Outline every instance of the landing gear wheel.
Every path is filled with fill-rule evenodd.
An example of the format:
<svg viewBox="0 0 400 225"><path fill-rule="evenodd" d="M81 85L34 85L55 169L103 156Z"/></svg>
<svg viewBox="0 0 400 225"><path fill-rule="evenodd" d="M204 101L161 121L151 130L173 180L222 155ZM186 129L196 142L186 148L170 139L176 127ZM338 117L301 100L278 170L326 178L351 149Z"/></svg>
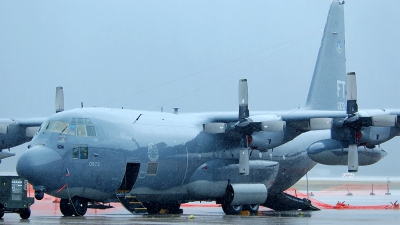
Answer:
<svg viewBox="0 0 400 225"><path fill-rule="evenodd" d="M259 209L259 204L252 204L248 205L243 205L243 210L247 210L251 213L257 213Z"/></svg>
<svg viewBox="0 0 400 225"><path fill-rule="evenodd" d="M24 209L19 213L21 218L24 219L28 219L30 217L31 213L31 212L30 208L25 208L27 209Z"/></svg>
<svg viewBox="0 0 400 225"><path fill-rule="evenodd" d="M150 214L157 214L159 213L161 209L161 205L159 203L155 202L144 202L146 203L141 203L147 208L147 212Z"/></svg>
<svg viewBox="0 0 400 225"><path fill-rule="evenodd" d="M69 217L73 215L74 213L74 211L72 205L70 203L69 199L61 199L60 202L60 210L63 215Z"/></svg>
<svg viewBox="0 0 400 225"><path fill-rule="evenodd" d="M180 205L182 204L178 203L166 203L162 205L162 208L168 209L168 213L171 214L179 214L180 212Z"/></svg>
<svg viewBox="0 0 400 225"><path fill-rule="evenodd" d="M242 211L243 207L242 205L234 205L222 204L222 208L226 215L237 215Z"/></svg>
<svg viewBox="0 0 400 225"><path fill-rule="evenodd" d="M40 200L42 200L44 197L44 192L42 191L35 191L35 199Z"/></svg>
<svg viewBox="0 0 400 225"><path fill-rule="evenodd" d="M86 214L87 210L88 203L86 199L76 196L75 196L71 198L71 201L73 205L73 214L76 216L82 216Z"/></svg>

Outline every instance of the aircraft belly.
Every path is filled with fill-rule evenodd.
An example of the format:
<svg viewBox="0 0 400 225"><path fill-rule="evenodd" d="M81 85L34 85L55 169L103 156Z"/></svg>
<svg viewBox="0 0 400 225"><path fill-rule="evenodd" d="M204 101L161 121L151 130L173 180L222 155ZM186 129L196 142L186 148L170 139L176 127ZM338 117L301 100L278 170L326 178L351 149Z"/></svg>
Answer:
<svg viewBox="0 0 400 225"><path fill-rule="evenodd" d="M104 192L99 190L95 188L79 187L70 187L72 188L65 187L62 191L56 190L52 190L48 192L49 195L60 198L64 199L68 199L74 196L78 196L97 201L104 202L114 202L118 201L115 195L115 193Z"/></svg>

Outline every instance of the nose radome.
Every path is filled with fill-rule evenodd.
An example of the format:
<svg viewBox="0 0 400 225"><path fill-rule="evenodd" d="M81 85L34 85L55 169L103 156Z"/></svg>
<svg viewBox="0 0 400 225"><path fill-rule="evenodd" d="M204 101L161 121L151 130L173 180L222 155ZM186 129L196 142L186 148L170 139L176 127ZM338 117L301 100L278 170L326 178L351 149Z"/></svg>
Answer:
<svg viewBox="0 0 400 225"><path fill-rule="evenodd" d="M55 151L51 149L44 146L35 146L22 154L17 163L16 169L19 176L26 178L32 185L36 186L40 185L44 186L49 189L57 188L59 186L58 182L63 175L63 171L64 163L62 157Z"/></svg>

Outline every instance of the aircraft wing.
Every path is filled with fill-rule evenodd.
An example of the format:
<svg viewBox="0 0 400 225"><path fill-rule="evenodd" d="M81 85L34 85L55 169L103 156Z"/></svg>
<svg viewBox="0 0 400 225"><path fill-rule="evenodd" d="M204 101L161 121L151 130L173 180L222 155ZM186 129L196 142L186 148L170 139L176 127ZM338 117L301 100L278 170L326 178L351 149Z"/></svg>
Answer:
<svg viewBox="0 0 400 225"><path fill-rule="evenodd" d="M0 152L0 160L6 158L10 157L15 155L15 153L5 152Z"/></svg>
<svg viewBox="0 0 400 225"><path fill-rule="evenodd" d="M238 112L199 113L195 115L206 119L210 122L202 125L204 132L214 134L222 134L238 136L251 136L252 142L249 147L268 149L276 147L286 143L292 140L302 133L314 130L324 130L331 129L332 133L339 134L343 133L343 136L337 135L335 139L346 142L349 140L346 134L348 114L344 111L316 110L297 109L289 111L279 111L275 112L261 111L253 111L244 119L239 119ZM357 115L363 123L360 131L364 137L359 140L365 145L376 145L384 142L396 136L400 135L400 109L380 109L378 110L360 110ZM264 143L269 141L269 145Z"/></svg>
<svg viewBox="0 0 400 225"><path fill-rule="evenodd" d="M0 150L4 149L8 149L19 145L24 143L30 141L36 132L37 132L41 125L47 118L32 118L30 119L0 119Z"/></svg>

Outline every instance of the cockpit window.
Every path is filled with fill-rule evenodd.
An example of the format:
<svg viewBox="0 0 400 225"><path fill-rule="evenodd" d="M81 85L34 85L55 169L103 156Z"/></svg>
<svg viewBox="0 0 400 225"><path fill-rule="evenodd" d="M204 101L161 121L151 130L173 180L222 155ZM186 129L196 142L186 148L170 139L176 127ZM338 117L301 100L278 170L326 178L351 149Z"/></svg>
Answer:
<svg viewBox="0 0 400 225"><path fill-rule="evenodd" d="M86 125L87 136L97 136L96 133L95 129L93 125Z"/></svg>
<svg viewBox="0 0 400 225"><path fill-rule="evenodd" d="M88 118L84 118L85 125L86 124L92 124L91 120Z"/></svg>
<svg viewBox="0 0 400 225"><path fill-rule="evenodd" d="M54 132L59 133L67 134L68 132L68 125L70 125L66 122L57 121L55 126L54 128Z"/></svg>
<svg viewBox="0 0 400 225"><path fill-rule="evenodd" d="M46 126L44 131L46 131L53 132L56 124L58 122L56 121L49 121Z"/></svg>
<svg viewBox="0 0 400 225"><path fill-rule="evenodd" d="M71 135L75 136L76 130L76 125L74 124L70 124L69 126L69 130L68 134Z"/></svg>
<svg viewBox="0 0 400 225"><path fill-rule="evenodd" d="M95 128L93 124L89 118L72 118L70 123L65 122L61 121L48 121L43 124L40 129L40 132L53 132L63 134L68 134L68 135L84 137L91 136L97 136L97 134Z"/></svg>
<svg viewBox="0 0 400 225"><path fill-rule="evenodd" d="M76 120L77 124L84 124L83 119L84 118L77 118Z"/></svg>
<svg viewBox="0 0 400 225"><path fill-rule="evenodd" d="M78 124L77 127L77 136L83 136L83 137L87 136L86 128L85 125L82 125Z"/></svg>
<svg viewBox="0 0 400 225"><path fill-rule="evenodd" d="M44 131L46 128L49 122L48 121L44 123L43 123L40 128L39 131L40 132L44 132Z"/></svg>

